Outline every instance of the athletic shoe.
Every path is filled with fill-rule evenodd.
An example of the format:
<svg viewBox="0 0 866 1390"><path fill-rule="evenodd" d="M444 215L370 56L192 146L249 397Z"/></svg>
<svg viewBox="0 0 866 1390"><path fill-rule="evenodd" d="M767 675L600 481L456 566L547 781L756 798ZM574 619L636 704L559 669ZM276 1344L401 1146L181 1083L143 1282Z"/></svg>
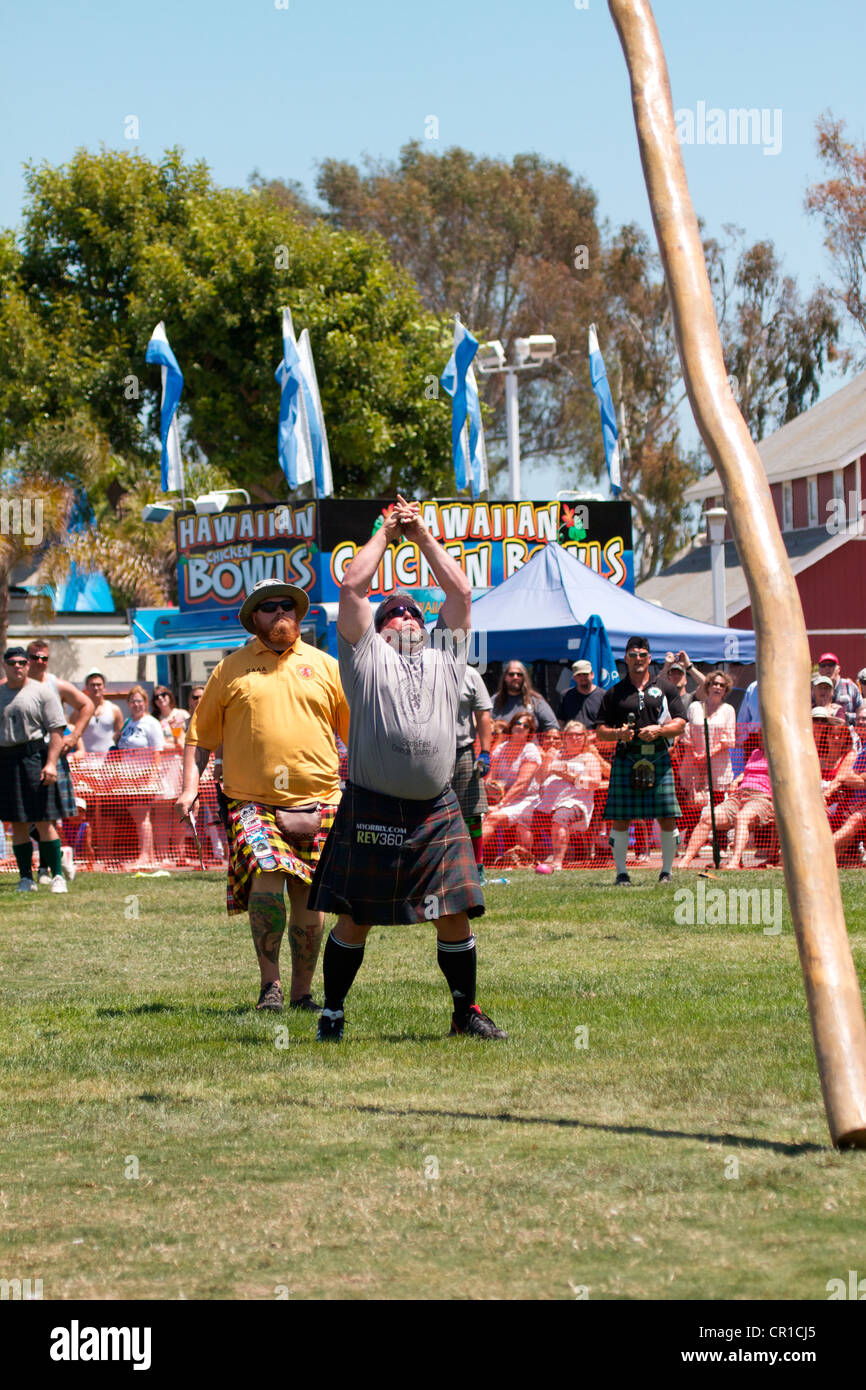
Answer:
<svg viewBox="0 0 866 1390"><path fill-rule="evenodd" d="M484 866L480 865L478 868L478 875L480 884L484 886L487 881Z"/></svg>
<svg viewBox="0 0 866 1390"><path fill-rule="evenodd" d="M658 883L672 883L672 876L670 872L662 870L659 874Z"/></svg>
<svg viewBox="0 0 866 1390"><path fill-rule="evenodd" d="M16 891L20 893L38 892L37 884L30 878L21 878Z"/></svg>
<svg viewBox="0 0 866 1390"><path fill-rule="evenodd" d="M632 882L628 873L626 872L616 874L615 886L631 885Z"/></svg>
<svg viewBox="0 0 866 1390"><path fill-rule="evenodd" d="M62 867L63 872L70 883L74 881L77 873L77 867L74 862L73 851L72 846L64 846L61 851Z"/></svg>
<svg viewBox="0 0 866 1390"><path fill-rule="evenodd" d="M290 1008L294 1010L299 1010L320 1013L322 1007L315 1002L309 993L295 999L290 1000Z"/></svg>
<svg viewBox="0 0 866 1390"><path fill-rule="evenodd" d="M62 874L52 877L50 891L55 894L66 894L68 891L65 879Z"/></svg>
<svg viewBox="0 0 866 1390"><path fill-rule="evenodd" d="M343 1010L331 1011L323 1008L319 1017L316 1038L316 1042L341 1042L343 1038L345 1021Z"/></svg>
<svg viewBox="0 0 866 1390"><path fill-rule="evenodd" d="M462 1022L458 1022L456 1015L452 1015L450 1032L449 1036L467 1035L487 1039L507 1039L507 1033L497 1027L489 1017L483 1014L477 1004L470 1005L468 1014Z"/></svg>
<svg viewBox="0 0 866 1390"><path fill-rule="evenodd" d="M51 884L52 880L52 876L49 870L45 867L40 867L37 880L39 886L47 886Z"/></svg>
<svg viewBox="0 0 866 1390"><path fill-rule="evenodd" d="M284 998L280 982L272 981L262 987L256 1007L257 1010L283 1011L284 1005Z"/></svg>

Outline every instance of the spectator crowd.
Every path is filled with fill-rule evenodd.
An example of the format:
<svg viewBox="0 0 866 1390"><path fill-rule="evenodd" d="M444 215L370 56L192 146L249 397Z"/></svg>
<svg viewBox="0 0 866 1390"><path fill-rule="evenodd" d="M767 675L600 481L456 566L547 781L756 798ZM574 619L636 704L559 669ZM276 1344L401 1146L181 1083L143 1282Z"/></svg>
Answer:
<svg viewBox="0 0 866 1390"><path fill-rule="evenodd" d="M150 695L140 683L110 696L103 672L95 668L85 673L80 687L52 674L49 643L36 638L26 646L11 646L5 653L0 699L0 822L11 828L11 846L1 823L0 860L14 856L19 872L19 892L34 892L42 885L59 894L66 891L78 868L154 871L200 864L200 857L190 839L193 827L179 823L172 807L180 789L185 730L204 686L191 687L188 712L167 686L158 684ZM225 841L216 812L216 787L212 776L203 783L196 830L205 855L211 863L225 862Z"/></svg>
<svg viewBox="0 0 866 1390"><path fill-rule="evenodd" d="M12 834L0 827L0 858L17 860L21 892L43 885L62 893L79 866L149 871L224 861L227 842L217 810L218 759L202 782L195 830L171 810L180 792L186 729L205 687L192 686L185 709L168 685L107 692L104 673L94 667L76 685L51 673L49 644L36 640L6 651L0 693L0 817ZM479 867L532 867L545 876L576 865L612 863L610 819L604 817L616 744L601 735L604 693L589 660L573 662L570 685L551 703L536 689L528 667L514 659L505 663L495 689L490 695L475 671L464 690L457 732L455 786ZM780 861L772 792L763 744L757 681L740 691L724 669L699 670L683 650L656 661L653 679L677 697L686 719L682 732L667 740L675 783L680 868L707 863L714 832L726 869L742 867L751 844L750 867ZM835 652L821 653L811 679L812 725L829 820L839 863L866 864L866 668L845 678ZM634 818L628 845L634 862L645 861L651 844L651 822Z"/></svg>

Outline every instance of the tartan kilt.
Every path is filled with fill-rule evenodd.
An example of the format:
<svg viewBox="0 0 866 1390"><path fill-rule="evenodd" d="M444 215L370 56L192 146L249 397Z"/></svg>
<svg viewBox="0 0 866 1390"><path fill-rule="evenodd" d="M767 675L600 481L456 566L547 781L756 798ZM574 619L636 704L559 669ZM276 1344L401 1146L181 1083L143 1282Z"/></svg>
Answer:
<svg viewBox="0 0 866 1390"><path fill-rule="evenodd" d="M347 783L332 829L313 876L308 905L311 910L347 914L359 925L415 923L465 911L470 918L484 913L484 901L471 844L454 790L448 786L435 799L419 801L392 797Z"/></svg>
<svg viewBox="0 0 866 1390"><path fill-rule="evenodd" d="M310 884L312 877L312 867L316 865L333 823L337 807L320 803L319 807L322 817L322 831L307 845L291 846L278 830L272 808L254 803L267 839L267 851L262 846L260 853L267 853L275 862L260 866L239 813L241 808L252 803L224 798L226 811L225 825L229 850L226 897L228 915L247 912L253 876L258 872L280 872Z"/></svg>
<svg viewBox="0 0 866 1390"><path fill-rule="evenodd" d="M612 821L631 821L647 819L679 818L682 814L677 798L673 768L669 752L665 747L650 755L627 751L619 745L611 765L610 780L603 818ZM634 762L645 755L655 763L656 784L652 789L638 790L631 786L631 770Z"/></svg>
<svg viewBox="0 0 866 1390"><path fill-rule="evenodd" d="M75 815L75 801L65 757L58 761L58 781L53 784L44 784L40 782L41 773L47 758L48 745L42 738L15 745L0 747L0 821L24 823L59 820Z"/></svg>
<svg viewBox="0 0 866 1390"><path fill-rule="evenodd" d="M61 813L61 818L73 818L78 814L78 810L70 771L66 754L59 758L57 763L58 775L56 787L58 800L62 808Z"/></svg>
<svg viewBox="0 0 866 1390"><path fill-rule="evenodd" d="M489 809L483 778L475 769L476 758L473 744L457 750L454 773L451 780L451 786L457 797L464 820L486 814Z"/></svg>

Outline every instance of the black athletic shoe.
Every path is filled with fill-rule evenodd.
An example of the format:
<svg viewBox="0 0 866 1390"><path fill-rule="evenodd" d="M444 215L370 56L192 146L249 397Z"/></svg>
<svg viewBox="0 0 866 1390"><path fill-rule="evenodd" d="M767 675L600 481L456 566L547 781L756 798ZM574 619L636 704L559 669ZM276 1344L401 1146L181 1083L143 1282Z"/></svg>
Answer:
<svg viewBox="0 0 866 1390"><path fill-rule="evenodd" d="M294 1010L299 1010L320 1013L322 1007L316 1003L310 994L306 994L296 999L290 1000L290 1008Z"/></svg>
<svg viewBox="0 0 866 1390"><path fill-rule="evenodd" d="M616 874L615 886L631 885L632 882L628 873L626 872Z"/></svg>
<svg viewBox="0 0 866 1390"><path fill-rule="evenodd" d="M507 1033L497 1027L489 1017L483 1014L477 1005L473 1004L469 1009L468 1014L463 1021L458 1022L456 1015L452 1015L451 1026L449 1036L467 1035L487 1039L507 1039Z"/></svg>
<svg viewBox="0 0 866 1390"><path fill-rule="evenodd" d="M343 1038L345 1019L342 1011L334 1013L323 1009L319 1017L316 1038L316 1042L341 1042Z"/></svg>
<svg viewBox="0 0 866 1390"><path fill-rule="evenodd" d="M662 870L659 874L658 883L672 883L672 876L670 872Z"/></svg>
<svg viewBox="0 0 866 1390"><path fill-rule="evenodd" d="M275 981L267 984L262 987L256 1009L260 1010L283 1011L284 1007L284 996L279 982Z"/></svg>

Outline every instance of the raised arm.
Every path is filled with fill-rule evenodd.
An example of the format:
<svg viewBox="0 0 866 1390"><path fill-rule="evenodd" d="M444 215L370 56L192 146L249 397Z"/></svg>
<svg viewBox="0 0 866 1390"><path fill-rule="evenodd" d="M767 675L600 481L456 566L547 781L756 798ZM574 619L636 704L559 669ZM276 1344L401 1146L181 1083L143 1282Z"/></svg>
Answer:
<svg viewBox="0 0 866 1390"><path fill-rule="evenodd" d="M345 571L340 589L337 624L338 633L354 646L360 641L372 622L372 612L368 597L370 583L381 561L387 546L399 538L402 527L399 515L399 507L395 507L389 512L384 524L365 544L356 554Z"/></svg>
<svg viewBox="0 0 866 1390"><path fill-rule="evenodd" d="M471 586L466 575L460 566L430 534L420 515L419 503L408 503L398 495L398 512L401 516L402 531L405 537L417 545L446 596L439 613L440 620L449 630L468 633L471 625Z"/></svg>

